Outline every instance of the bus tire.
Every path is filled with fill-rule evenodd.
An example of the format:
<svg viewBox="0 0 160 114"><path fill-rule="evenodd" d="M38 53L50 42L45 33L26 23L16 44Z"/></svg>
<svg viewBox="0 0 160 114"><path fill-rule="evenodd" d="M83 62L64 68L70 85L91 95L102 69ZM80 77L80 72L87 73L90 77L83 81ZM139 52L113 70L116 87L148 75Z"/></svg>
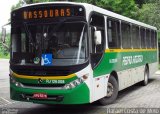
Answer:
<svg viewBox="0 0 160 114"><path fill-rule="evenodd" d="M144 72L144 80L142 81L142 85L145 86L148 84L149 78L149 70L147 66L146 65Z"/></svg>
<svg viewBox="0 0 160 114"><path fill-rule="evenodd" d="M107 89L107 96L99 100L99 102L101 105L105 105L113 103L116 99L118 95L118 83L116 79L115 80L114 76L111 75L108 82Z"/></svg>

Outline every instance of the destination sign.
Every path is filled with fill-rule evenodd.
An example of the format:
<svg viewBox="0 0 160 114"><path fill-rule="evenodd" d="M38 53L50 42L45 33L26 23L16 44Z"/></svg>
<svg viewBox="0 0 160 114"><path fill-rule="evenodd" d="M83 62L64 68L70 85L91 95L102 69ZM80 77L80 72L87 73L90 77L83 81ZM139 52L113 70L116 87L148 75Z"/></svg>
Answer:
<svg viewBox="0 0 160 114"><path fill-rule="evenodd" d="M36 8L36 7L29 9L25 8L27 9L22 12L22 16L24 20L39 19L51 18L60 17L64 17L79 16L84 16L84 8L83 8L79 6L78 7L74 6L75 7L71 6L62 7L54 6L56 7L52 6L54 7L48 7Z"/></svg>

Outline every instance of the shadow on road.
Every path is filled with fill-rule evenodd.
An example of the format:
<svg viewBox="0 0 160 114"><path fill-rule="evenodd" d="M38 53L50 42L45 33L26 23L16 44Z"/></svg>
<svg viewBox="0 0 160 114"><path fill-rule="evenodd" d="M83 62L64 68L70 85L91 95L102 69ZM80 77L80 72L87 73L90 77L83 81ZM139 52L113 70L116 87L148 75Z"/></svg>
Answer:
<svg viewBox="0 0 160 114"><path fill-rule="evenodd" d="M94 104L86 104L84 105L60 105L56 106L52 105L54 106L49 105L51 106L46 105L42 105L39 107L32 109L21 109L19 112L19 114L95 114L97 111L97 113L100 112L104 112L104 114L105 114L106 110L107 109L98 106Z"/></svg>

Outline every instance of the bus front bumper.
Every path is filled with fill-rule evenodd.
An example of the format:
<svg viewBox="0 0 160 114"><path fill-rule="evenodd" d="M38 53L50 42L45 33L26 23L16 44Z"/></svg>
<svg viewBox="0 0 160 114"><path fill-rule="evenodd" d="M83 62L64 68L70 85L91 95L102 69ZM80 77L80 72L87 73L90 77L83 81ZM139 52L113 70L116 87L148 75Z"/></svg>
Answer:
<svg viewBox="0 0 160 114"><path fill-rule="evenodd" d="M10 86L10 97L12 100L28 102L31 102L43 104L82 104L89 103L90 101L89 89L87 85L84 83L83 83L76 87L72 89L55 90L53 89L38 89L24 88L18 87L11 83ZM46 99L36 99L32 96L36 93L44 93L48 96L47 97Z"/></svg>

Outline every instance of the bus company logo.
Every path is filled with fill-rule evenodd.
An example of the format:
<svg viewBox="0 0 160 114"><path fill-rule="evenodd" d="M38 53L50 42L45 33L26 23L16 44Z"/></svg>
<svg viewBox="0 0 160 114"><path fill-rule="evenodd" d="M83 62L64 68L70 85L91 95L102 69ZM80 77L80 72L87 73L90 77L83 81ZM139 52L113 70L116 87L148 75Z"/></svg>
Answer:
<svg viewBox="0 0 160 114"><path fill-rule="evenodd" d="M123 67L124 66L129 65L141 63L143 62L143 55L136 55L134 56L124 56L122 62Z"/></svg>

